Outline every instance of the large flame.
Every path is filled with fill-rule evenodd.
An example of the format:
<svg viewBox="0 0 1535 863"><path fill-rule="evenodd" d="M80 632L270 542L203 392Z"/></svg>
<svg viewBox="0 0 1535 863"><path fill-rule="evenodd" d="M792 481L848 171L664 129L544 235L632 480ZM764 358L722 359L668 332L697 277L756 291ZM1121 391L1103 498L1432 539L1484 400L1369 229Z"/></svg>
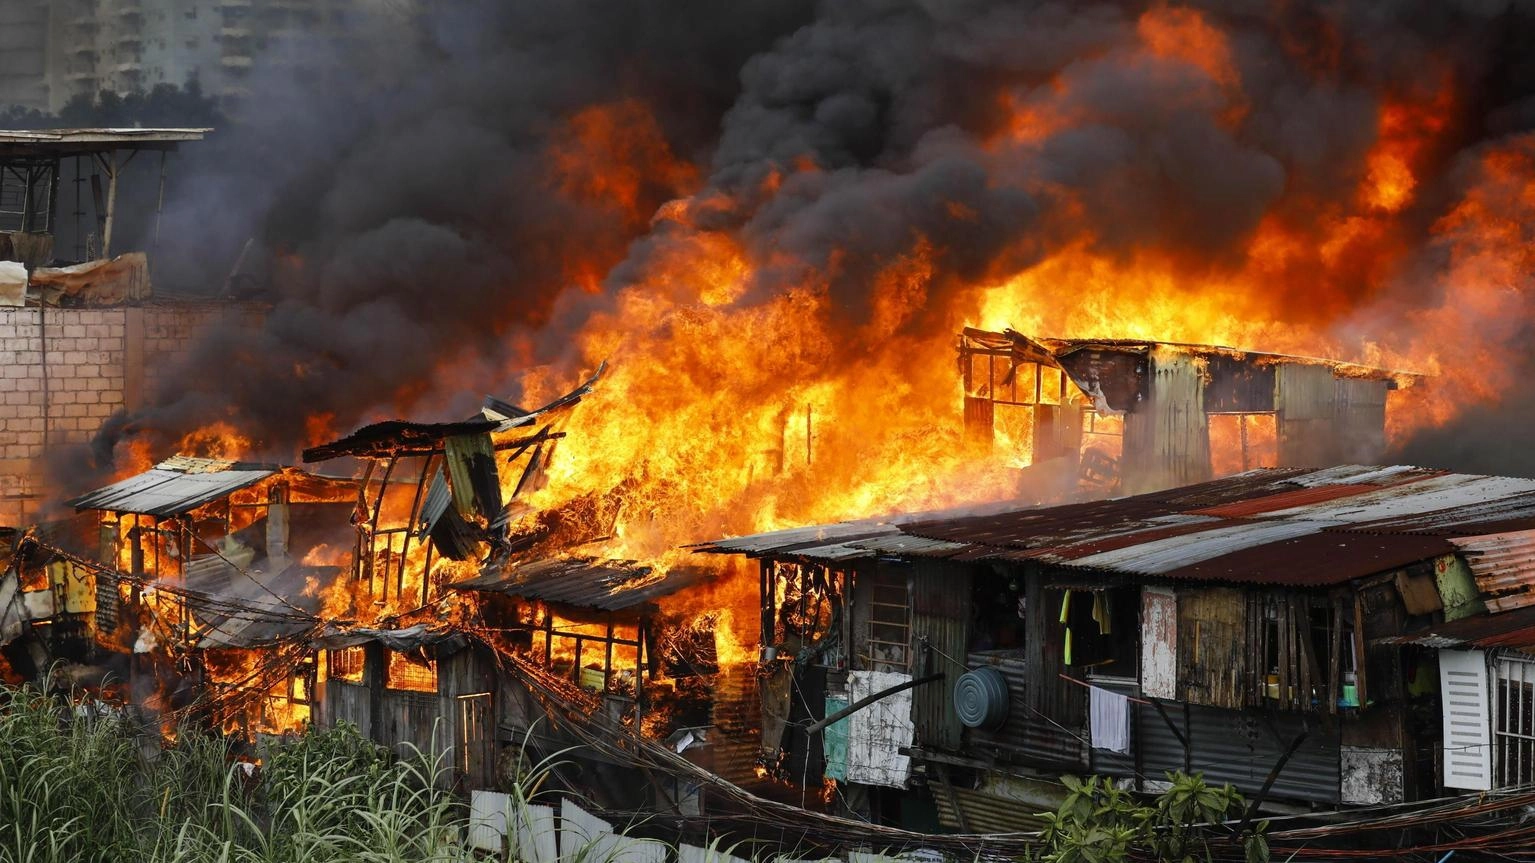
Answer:
<svg viewBox="0 0 1535 863"><path fill-rule="evenodd" d="M623 99L580 109L551 137L547 155L550 195L603 210L639 241L624 260L623 239L592 235L561 269L571 289L548 317L568 340L566 363L522 369L540 350L512 338L517 365L499 370L498 379L519 378L525 403L539 404L565 393L577 375L609 362L609 373L577 409L541 483L520 500L532 518L582 501L611 519L611 530L583 535L580 554L641 562L658 570L699 563L683 546L708 538L891 512L1048 496L1016 470L1028 429L998 431L1018 446L980 453L962 439L962 385L953 364L954 335L966 325L1066 338L1116 337L1210 344L1323 357L1426 373L1436 379L1393 400L1387 430L1394 440L1497 397L1513 383L1513 364L1500 355L1525 326L1535 203L1535 137L1512 137L1467 155L1452 179L1444 179L1462 86L1446 67L1424 69L1427 84L1374 95L1374 140L1361 142L1356 161L1315 170L1330 179L1309 182L1304 168L1253 155L1260 213L1237 213L1234 237L1204 244L1174 209L1123 237L1102 224L1105 207L1140 207L1142 182L1203 195L1191 208L1226 207L1218 176L1202 183L1139 168L1094 183L1041 167L1050 153L1079 146L1159 146L1112 131L1148 120L1134 111L1204 120L1165 134L1240 134L1256 112L1237 46L1218 20L1194 10L1160 5L1141 15L1124 42L1064 65L1045 79L999 86L991 101L999 113L965 153L987 171L987 189L1011 189L1039 204L1042 215L984 267L962 265L965 234L945 240L908 212L906 240L864 269L841 248L816 261L740 227L749 213L766 223L839 179L811 153L787 159L733 187L706 185L703 168L674 151L644 101ZM663 611L714 628L720 662L748 662L754 654L756 580L740 563L712 561L729 575L712 591L667 600ZM1220 473L1260 463L1276 448L1273 422L1220 417L1210 430ZM367 623L412 608L404 599L380 603L351 583L326 587L324 614ZM1131 109L1095 97L1105 70L1158 82L1174 103ZM930 206L946 223L985 229L983 214L962 201L938 198ZM188 437L186 445L226 456L239 453L238 430L223 428ZM409 557L412 572L425 568L426 544L400 538L378 554ZM473 360L453 355L440 365L441 390L455 392ZM312 443L335 433L336 417L325 412L297 431ZM437 561L429 581L472 575L473 565ZM351 552L339 546L311 550L305 562L334 562ZM845 302L843 279L867 270L858 302ZM1293 49L1329 74L1337 59ZM420 398L420 385L380 399L408 403ZM879 176L900 178L903 165L891 165ZM402 593L422 597L424 582Z"/></svg>

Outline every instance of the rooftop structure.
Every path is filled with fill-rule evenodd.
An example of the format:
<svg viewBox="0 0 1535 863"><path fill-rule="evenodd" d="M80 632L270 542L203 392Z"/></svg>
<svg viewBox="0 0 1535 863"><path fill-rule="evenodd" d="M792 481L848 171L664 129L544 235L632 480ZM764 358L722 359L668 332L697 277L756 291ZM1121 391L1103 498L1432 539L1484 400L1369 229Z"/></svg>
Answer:
<svg viewBox="0 0 1535 863"><path fill-rule="evenodd" d="M105 180L105 184L93 183L95 212L100 238L99 259L111 258L120 172L142 151L161 152L160 170L162 187L167 165L162 155L174 151L183 143L203 140L210 128L124 129L82 128L49 130L0 130L0 261L20 262L29 269L48 266L57 256L54 246L62 161L69 158L86 158ZM8 277L0 271L0 283Z"/></svg>

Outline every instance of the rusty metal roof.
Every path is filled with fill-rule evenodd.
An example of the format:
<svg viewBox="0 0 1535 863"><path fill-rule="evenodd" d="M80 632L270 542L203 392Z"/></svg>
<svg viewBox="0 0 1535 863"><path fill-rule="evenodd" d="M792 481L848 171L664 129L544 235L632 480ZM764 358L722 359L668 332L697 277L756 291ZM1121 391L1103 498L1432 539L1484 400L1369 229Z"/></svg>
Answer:
<svg viewBox="0 0 1535 863"><path fill-rule="evenodd" d="M692 586L707 578L708 573L683 566L662 573L633 561L607 560L585 557L559 557L492 569L481 576L451 585L453 589L494 592L574 606L612 611L633 609Z"/></svg>
<svg viewBox="0 0 1535 863"><path fill-rule="evenodd" d="M1440 623L1406 634L1377 639L1375 643L1403 645L1407 644L1436 649L1451 649L1469 647L1488 649L1503 648L1526 649L1535 648L1535 606L1526 606L1506 613L1477 615Z"/></svg>
<svg viewBox="0 0 1535 863"><path fill-rule="evenodd" d="M160 463L150 470L65 502L77 511L90 510L131 513L163 517L179 515L256 483L279 472L279 466L177 456Z"/></svg>
<svg viewBox="0 0 1535 863"><path fill-rule="evenodd" d="M1490 612L1499 612L1535 605L1535 530L1521 530L1471 537L1452 537L1449 541L1459 548Z"/></svg>
<svg viewBox="0 0 1535 863"><path fill-rule="evenodd" d="M767 557L804 555L810 538L821 538L820 546L835 546L841 559L882 554L974 560L1034 561L1076 570L1154 578L1317 587L1334 585L1460 550L1466 553L1484 592L1502 591L1505 608L1524 601L1524 581L1535 580L1535 531L1466 538L1488 523L1535 523L1535 480L1447 473L1410 467L1343 466L1319 471L1300 469L1260 470L1182 488L1119 499L947 518L889 519L875 532L867 522L799 529L711 543L707 550L740 552ZM1518 588L1493 579L1513 579ZM857 536L859 525L871 535Z"/></svg>

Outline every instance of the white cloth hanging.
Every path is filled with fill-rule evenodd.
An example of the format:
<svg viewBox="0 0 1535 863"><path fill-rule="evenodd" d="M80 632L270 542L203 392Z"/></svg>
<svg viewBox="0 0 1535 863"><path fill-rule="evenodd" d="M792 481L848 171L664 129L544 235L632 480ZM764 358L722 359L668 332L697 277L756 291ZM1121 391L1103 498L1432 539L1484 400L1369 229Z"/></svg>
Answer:
<svg viewBox="0 0 1535 863"><path fill-rule="evenodd" d="M1093 686L1090 689L1090 727L1092 747L1122 753L1129 753L1130 704L1126 695Z"/></svg>

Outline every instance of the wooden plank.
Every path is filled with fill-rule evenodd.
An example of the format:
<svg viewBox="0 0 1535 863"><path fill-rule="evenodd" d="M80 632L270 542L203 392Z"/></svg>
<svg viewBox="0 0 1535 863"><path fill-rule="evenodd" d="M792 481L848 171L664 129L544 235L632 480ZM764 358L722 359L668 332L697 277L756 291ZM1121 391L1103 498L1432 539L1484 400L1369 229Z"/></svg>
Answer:
<svg viewBox="0 0 1535 863"><path fill-rule="evenodd" d="M1175 699L1177 695L1177 597L1172 588L1146 585L1142 590L1141 635L1142 642L1141 685L1142 694L1151 698Z"/></svg>
<svg viewBox="0 0 1535 863"><path fill-rule="evenodd" d="M1342 640L1343 618L1342 598L1334 595L1331 599L1330 654L1330 662L1328 686L1328 712L1335 715L1338 711L1338 706L1343 694L1341 673L1342 663Z"/></svg>

